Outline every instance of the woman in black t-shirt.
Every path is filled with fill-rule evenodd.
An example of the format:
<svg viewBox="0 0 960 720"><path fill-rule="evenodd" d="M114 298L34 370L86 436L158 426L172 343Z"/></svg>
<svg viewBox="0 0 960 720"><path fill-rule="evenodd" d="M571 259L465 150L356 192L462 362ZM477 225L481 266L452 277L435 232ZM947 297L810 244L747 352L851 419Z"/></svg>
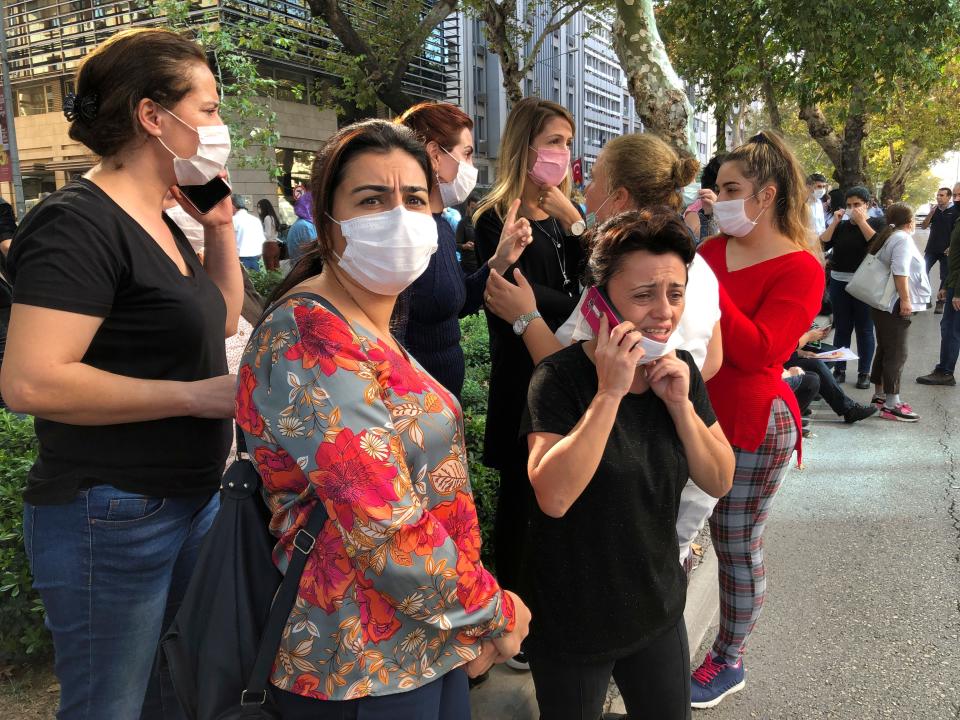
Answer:
<svg viewBox="0 0 960 720"><path fill-rule="evenodd" d="M672 210L664 208L620 214L600 227L587 268L587 284L602 289L623 321L612 328L604 316L596 339L568 347L545 359L533 373L522 433L528 437L530 480L539 508L532 511L521 584L532 612L531 632L525 643L543 720L600 717L611 674L621 691L629 716L674 720L690 717L689 651L683 617L687 581L676 557L676 522L680 495L688 476L705 492L719 498L731 488L735 456L714 416L701 376L688 352L662 353L683 312L687 270L695 252L688 231Z"/></svg>
<svg viewBox="0 0 960 720"><path fill-rule="evenodd" d="M534 289L538 312L515 319L512 325L487 311L490 338L491 368L483 462L501 472L494 539L497 576L505 588L516 588L530 494L526 468L527 451L517 436L533 364L521 337L532 319L542 317L555 332L576 307L583 254L579 236L586 228L579 212L569 198L570 185L569 172L570 150L575 126L571 114L560 105L533 97L518 102L509 115L501 142L498 181L476 211L476 249L479 262L487 262L495 252L509 208L516 198L521 200L519 215L529 221L533 238L516 264L507 269L503 277L512 278L513 269L518 267Z"/></svg>
<svg viewBox="0 0 960 720"><path fill-rule="evenodd" d="M159 637L181 600L203 537L218 509L217 489L230 443L236 381L227 374L224 338L235 333L242 299L242 286L229 199L202 215L187 204L176 185L198 184L224 174L230 136L220 122L218 88L200 46L163 29L121 32L87 56L77 76L77 93L63 103L72 136L103 159L83 177L50 195L25 218L9 250L13 305L2 374L2 394L12 409L35 415L40 454L27 479L24 531L32 572L52 629L61 694L58 718L179 718L180 711L168 683L152 675ZM184 236L161 212L168 188L204 229L205 259L202 265Z"/></svg>

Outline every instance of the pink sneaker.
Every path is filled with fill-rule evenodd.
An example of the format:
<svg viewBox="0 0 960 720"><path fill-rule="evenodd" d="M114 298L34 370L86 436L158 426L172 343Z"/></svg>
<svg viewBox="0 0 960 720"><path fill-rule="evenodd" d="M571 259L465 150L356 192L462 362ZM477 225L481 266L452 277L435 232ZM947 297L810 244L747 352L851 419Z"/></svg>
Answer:
<svg viewBox="0 0 960 720"><path fill-rule="evenodd" d="M880 414L881 418L889 420L894 420L902 422L917 422L920 418L919 414L914 413L909 405L904 403L900 403L894 408L882 407Z"/></svg>

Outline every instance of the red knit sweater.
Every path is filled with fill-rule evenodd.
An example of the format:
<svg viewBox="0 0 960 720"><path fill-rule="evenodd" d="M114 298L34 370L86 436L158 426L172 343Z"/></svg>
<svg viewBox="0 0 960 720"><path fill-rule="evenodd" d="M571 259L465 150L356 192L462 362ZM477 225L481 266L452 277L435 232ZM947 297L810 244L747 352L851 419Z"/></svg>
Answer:
<svg viewBox="0 0 960 720"><path fill-rule="evenodd" d="M765 436L773 399L780 396L787 404L800 428L799 408L794 394L782 379L783 364L797 347L800 336L808 330L820 306L824 288L824 272L817 259L808 252L794 252L733 271L728 271L726 259L727 237L718 236L703 244L699 251L715 273L719 283L723 360L722 368L706 385L720 424L732 445L749 452L757 450Z"/></svg>

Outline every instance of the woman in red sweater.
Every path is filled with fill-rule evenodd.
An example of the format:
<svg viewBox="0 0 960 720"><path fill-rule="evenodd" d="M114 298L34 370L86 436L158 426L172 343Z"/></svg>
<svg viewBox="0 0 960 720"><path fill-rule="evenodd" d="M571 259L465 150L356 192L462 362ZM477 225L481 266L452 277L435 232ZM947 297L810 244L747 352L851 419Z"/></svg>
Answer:
<svg viewBox="0 0 960 720"><path fill-rule="evenodd" d="M770 504L787 470L793 452L800 447L800 416L795 396L781 378L782 368L818 311L824 287L823 269L811 250L804 178L797 160L779 137L764 131L728 155L718 173L718 199L713 210L722 234L705 242L699 249L719 280L724 362L719 372L706 384L720 424L735 451L736 465L733 488L717 505L709 526L719 562L721 623L713 648L692 677L692 707L709 708L745 686L742 650L759 614L764 597L763 532Z"/></svg>

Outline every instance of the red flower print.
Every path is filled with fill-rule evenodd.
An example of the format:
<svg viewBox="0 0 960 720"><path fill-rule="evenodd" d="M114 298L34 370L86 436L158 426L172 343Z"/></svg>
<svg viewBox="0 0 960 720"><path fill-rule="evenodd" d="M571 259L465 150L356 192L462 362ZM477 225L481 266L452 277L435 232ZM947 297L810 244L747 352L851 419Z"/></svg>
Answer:
<svg viewBox="0 0 960 720"><path fill-rule="evenodd" d="M302 470L291 455L281 448L277 453L264 446L263 445L254 450L254 461L266 488L271 492L290 491L297 493L301 492L306 485L306 478Z"/></svg>
<svg viewBox="0 0 960 720"><path fill-rule="evenodd" d="M313 550L308 557L299 586L299 595L316 607L321 608L328 614L333 613L336 608L335 602L343 599L354 580L354 570L347 555L342 539L334 524L328 521L317 538Z"/></svg>
<svg viewBox="0 0 960 720"><path fill-rule="evenodd" d="M299 675L290 690L293 694L323 700L329 700L328 696L319 689L321 682L316 676L305 673Z"/></svg>
<svg viewBox="0 0 960 720"><path fill-rule="evenodd" d="M363 351L354 341L350 330L339 317L322 307L310 307L306 305L298 305L293 312L301 340L286 351L285 358L289 360L301 360L304 368L309 369L319 365L322 372L328 376L333 375L338 368L354 371L359 367L359 362L365 359Z"/></svg>
<svg viewBox="0 0 960 720"><path fill-rule="evenodd" d="M433 549L441 546L448 537L442 525L429 513L424 513L418 522L412 525L403 526L397 534L396 541L401 549L408 553L412 552L421 556L426 556L432 554Z"/></svg>
<svg viewBox="0 0 960 720"><path fill-rule="evenodd" d="M257 380L250 366L245 364L239 371L235 407L235 412L238 425L252 436L258 437L264 432L264 421L256 407L252 397L254 390L257 386Z"/></svg>
<svg viewBox="0 0 960 720"><path fill-rule="evenodd" d="M309 478L320 490L321 496L329 498L333 502L341 525L349 531L353 528L354 514L368 520L384 521L392 517L391 503L398 500L392 481L397 475L396 465L372 457L361 448L366 431L356 435L348 428L343 428L332 442L324 442L318 448L315 455L317 470L310 472Z"/></svg>
<svg viewBox="0 0 960 720"><path fill-rule="evenodd" d="M429 387L439 398L443 406L426 408L428 412L442 412L444 406L457 416L461 416L461 409L460 404L449 391L432 377L427 377L426 381Z"/></svg>
<svg viewBox="0 0 960 720"><path fill-rule="evenodd" d="M475 563L480 560L481 540L481 534L476 510L473 498L469 493L459 492L453 500L439 504L431 508L431 513L444 527L457 546L460 552L464 554L469 561Z"/></svg>
<svg viewBox="0 0 960 720"><path fill-rule="evenodd" d="M383 360L377 365L377 375L380 385L385 389L392 389L397 395L402 396L412 393L417 394L424 392L427 388L422 375L401 355L397 353L384 343L378 342L378 348L383 352Z"/></svg>
<svg viewBox="0 0 960 720"><path fill-rule="evenodd" d="M372 584L362 575L357 575L356 598L359 607L363 641L367 643L378 643L391 637L401 628L401 622L395 618L396 610L386 596L373 588Z"/></svg>
<svg viewBox="0 0 960 720"><path fill-rule="evenodd" d="M498 584L491 574L478 563L471 562L464 553L458 553L457 566L458 577L457 582L457 595L461 604L469 614L482 608L496 595L499 590Z"/></svg>

